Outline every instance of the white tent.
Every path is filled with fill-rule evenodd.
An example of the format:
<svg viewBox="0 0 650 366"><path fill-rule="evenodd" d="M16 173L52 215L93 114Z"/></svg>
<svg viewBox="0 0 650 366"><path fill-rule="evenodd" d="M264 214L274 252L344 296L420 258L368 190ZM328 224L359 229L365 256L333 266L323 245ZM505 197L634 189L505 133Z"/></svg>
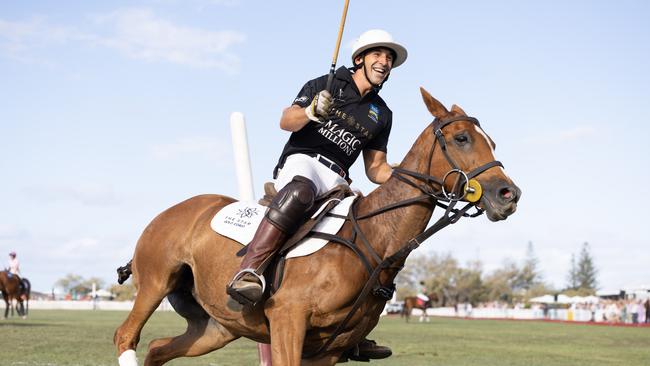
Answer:
<svg viewBox="0 0 650 366"><path fill-rule="evenodd" d="M592 295L590 296L585 297L585 302L592 304L598 303L600 300L601 299L597 296Z"/></svg>
<svg viewBox="0 0 650 366"><path fill-rule="evenodd" d="M113 296L112 293L104 289L100 289L96 291L96 295L101 298L108 298L112 296Z"/></svg>
<svg viewBox="0 0 650 366"><path fill-rule="evenodd" d="M538 297L537 297L530 299L530 302L535 303L554 303L555 298L551 295L546 295Z"/></svg>
<svg viewBox="0 0 650 366"><path fill-rule="evenodd" d="M578 296L572 296L574 297L569 297L569 302L572 303L585 303L587 302L586 297Z"/></svg>
<svg viewBox="0 0 650 366"><path fill-rule="evenodd" d="M557 303L564 304L572 303L571 299L573 298L563 294L559 294L557 297Z"/></svg>

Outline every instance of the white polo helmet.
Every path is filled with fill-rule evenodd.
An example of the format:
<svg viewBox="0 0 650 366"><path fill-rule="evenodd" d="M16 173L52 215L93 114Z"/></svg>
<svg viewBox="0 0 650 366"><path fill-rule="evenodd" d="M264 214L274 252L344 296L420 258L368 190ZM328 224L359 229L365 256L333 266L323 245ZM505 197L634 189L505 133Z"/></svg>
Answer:
<svg viewBox="0 0 650 366"><path fill-rule="evenodd" d="M355 58L367 50L376 47L384 47L392 50L395 54L395 58L393 62L392 68L395 68L404 63L407 58L407 49L394 41L392 36L386 31L378 29L373 29L365 32L356 40L353 46L352 59L353 66Z"/></svg>

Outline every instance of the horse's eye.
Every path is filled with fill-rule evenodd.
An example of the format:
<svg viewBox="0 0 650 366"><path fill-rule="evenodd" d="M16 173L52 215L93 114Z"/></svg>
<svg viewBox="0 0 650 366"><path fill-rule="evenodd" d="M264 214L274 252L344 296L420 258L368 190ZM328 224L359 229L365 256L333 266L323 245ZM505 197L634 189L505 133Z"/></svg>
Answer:
<svg viewBox="0 0 650 366"><path fill-rule="evenodd" d="M455 136L454 137L455 142L460 145L462 145L466 144L469 140L468 136L466 134L462 133Z"/></svg>

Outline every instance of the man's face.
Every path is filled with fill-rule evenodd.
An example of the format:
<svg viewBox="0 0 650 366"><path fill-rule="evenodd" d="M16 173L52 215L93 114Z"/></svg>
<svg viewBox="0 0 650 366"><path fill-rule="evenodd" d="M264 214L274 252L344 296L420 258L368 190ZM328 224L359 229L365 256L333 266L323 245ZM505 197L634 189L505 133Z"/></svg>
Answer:
<svg viewBox="0 0 650 366"><path fill-rule="evenodd" d="M392 51L386 48L381 47L379 48L372 49L364 54L363 59L360 61L364 63L366 75L373 85L380 85L386 78L392 69L393 61L393 55Z"/></svg>

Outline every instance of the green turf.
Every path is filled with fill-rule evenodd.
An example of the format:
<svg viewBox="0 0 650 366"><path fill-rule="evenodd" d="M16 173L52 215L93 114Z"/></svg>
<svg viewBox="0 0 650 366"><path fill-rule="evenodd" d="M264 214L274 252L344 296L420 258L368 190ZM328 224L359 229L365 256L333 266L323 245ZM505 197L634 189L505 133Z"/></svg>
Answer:
<svg viewBox="0 0 650 366"><path fill-rule="evenodd" d="M370 337L393 348L395 354L387 360L373 361L371 365L400 365L409 366L430 365L463 366L467 365L496 366L518 365L527 366L549 366L650 365L650 328L633 328L535 322L472 320L435 318L429 323L416 323L406 324L398 318L382 319ZM50 366L117 365L115 350L112 344L113 331L126 318L127 312L95 311L33 310L27 320L16 319L0 320L0 366ZM257 356L255 344L247 340L238 340L211 354L197 358L185 358L172 361L168 365L256 365ZM145 327L138 351L139 361L143 360L146 346L152 338L181 334L184 330L185 322L173 312L156 312ZM347 365L364 365L367 363L348 363Z"/></svg>

